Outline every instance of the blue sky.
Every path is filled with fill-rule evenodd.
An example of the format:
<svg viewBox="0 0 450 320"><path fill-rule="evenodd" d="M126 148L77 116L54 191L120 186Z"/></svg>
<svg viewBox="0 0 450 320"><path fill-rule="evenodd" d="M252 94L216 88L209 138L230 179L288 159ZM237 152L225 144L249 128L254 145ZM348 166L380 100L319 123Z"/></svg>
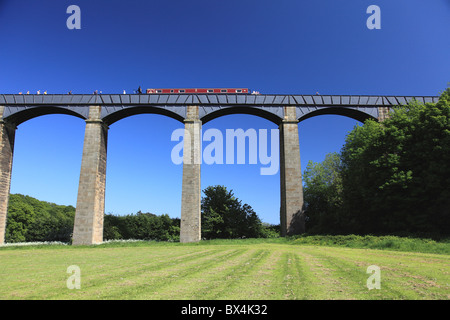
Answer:
<svg viewBox="0 0 450 320"><path fill-rule="evenodd" d="M131 92L140 85L144 88L199 87L245 87L265 93L289 94L396 95L438 95L450 82L450 0L392 0L248 1L196 1L86 1L82 0L24 1L0 0L0 93L34 92L46 89L50 93L91 93L95 90L111 93ZM109 131L106 200L106 213L125 214L140 211L180 217L182 167L171 162L170 153L176 143L170 140L171 133L182 126L181 122L159 115L146 114L129 117L112 124ZM77 192L85 123L80 119L64 115L46 115L23 123L17 128L11 188L11 193L21 193L54 203L75 205ZM220 183L234 190L236 196L244 202L250 204L265 222L279 223L279 175L263 176L259 174L260 165L202 165L202 188ZM358 122L341 116L319 116L299 123L302 171L309 160L322 161L326 153L340 150L347 134ZM276 129L274 123L249 115L230 115L210 121L202 128L233 129L241 128ZM381 30L370 30L366 27L367 7L374 4L381 8ZM81 30L68 30L66 8L73 3L81 8Z"/></svg>

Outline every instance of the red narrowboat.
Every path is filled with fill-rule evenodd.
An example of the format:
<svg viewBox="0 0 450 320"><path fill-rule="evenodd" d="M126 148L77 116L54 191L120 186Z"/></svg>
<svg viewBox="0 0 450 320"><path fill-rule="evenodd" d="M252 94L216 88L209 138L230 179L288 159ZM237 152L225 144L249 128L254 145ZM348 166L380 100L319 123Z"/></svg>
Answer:
<svg viewBox="0 0 450 320"><path fill-rule="evenodd" d="M192 94L201 93L207 94L212 93L218 94L223 93L249 94L249 89L245 88L206 88L202 89L198 88L171 88L169 89L147 89L146 93L149 94L169 94L173 93L175 94L184 93L188 93Z"/></svg>

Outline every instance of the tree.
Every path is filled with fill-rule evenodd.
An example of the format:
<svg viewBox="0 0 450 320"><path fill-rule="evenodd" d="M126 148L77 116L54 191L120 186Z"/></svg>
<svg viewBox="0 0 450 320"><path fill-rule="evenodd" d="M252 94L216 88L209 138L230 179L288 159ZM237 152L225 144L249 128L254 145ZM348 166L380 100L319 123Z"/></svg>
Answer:
<svg viewBox="0 0 450 320"><path fill-rule="evenodd" d="M341 161L339 153L328 153L323 162L319 163L309 161L306 169L303 175L303 180L305 184L304 191L304 198L306 206L306 211L307 221L306 223L308 232L315 233L339 233L342 229L340 215L340 209L342 205L342 180L340 170Z"/></svg>
<svg viewBox="0 0 450 320"><path fill-rule="evenodd" d="M201 211L202 209L202 237L207 239L222 238L230 239L231 238L239 238L243 237L250 238L259 237L263 235L263 226L261 221L253 210L250 205L242 203L239 199L235 198L233 192L228 190L223 186L210 186L203 190L205 197L202 198Z"/></svg>
<svg viewBox="0 0 450 320"><path fill-rule="evenodd" d="M33 223L35 216L34 211L32 206L17 199L13 198L9 201L7 221L6 232L5 236L6 242L23 242L27 240L27 234L29 230L29 226Z"/></svg>

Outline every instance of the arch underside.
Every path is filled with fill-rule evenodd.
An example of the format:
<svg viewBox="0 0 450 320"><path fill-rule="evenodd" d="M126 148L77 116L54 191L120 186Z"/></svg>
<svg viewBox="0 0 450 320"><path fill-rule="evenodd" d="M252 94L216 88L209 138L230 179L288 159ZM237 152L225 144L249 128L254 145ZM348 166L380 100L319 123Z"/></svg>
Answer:
<svg viewBox="0 0 450 320"><path fill-rule="evenodd" d="M364 121L368 119L372 119L377 120L378 118L378 108L370 108L370 110L365 110L368 108L364 108L364 111L357 108L351 107L321 107L319 108L315 108L315 110L309 110L309 112L305 113L301 110L297 110L297 115L299 122L316 116L323 115L339 115L348 117L364 123Z"/></svg>
<svg viewBox="0 0 450 320"><path fill-rule="evenodd" d="M102 112L102 119L108 126L120 120L134 115L145 114L158 114L166 116L182 122L184 121L186 113L186 108L181 106L177 107L167 107L145 106L123 106L119 107L115 106L104 106Z"/></svg>
<svg viewBox="0 0 450 320"><path fill-rule="evenodd" d="M269 120L278 126L284 117L284 111L282 106L264 107L229 106L231 107L201 107L205 109L200 115L200 119L203 124L222 116L234 114L248 114L257 116ZM323 115L339 115L344 116L363 122L368 119L372 119L377 120L378 116L378 109L375 107L368 108L348 107L340 106L342 107L317 107L297 106L297 118L300 121L316 116Z"/></svg>
<svg viewBox="0 0 450 320"><path fill-rule="evenodd" d="M272 122L279 125L283 117L284 112L282 106L266 107L259 107L237 106L229 106L225 107L221 106L200 106L199 115L203 125L204 124L214 119L218 118L222 116L234 114L245 114L254 115L263 118Z"/></svg>
<svg viewBox="0 0 450 320"><path fill-rule="evenodd" d="M6 107L3 114L3 119L17 126L24 122L37 117L45 115L56 114L62 114L74 116L85 120L88 118L89 110L87 107L68 107L46 106L26 106L24 107Z"/></svg>

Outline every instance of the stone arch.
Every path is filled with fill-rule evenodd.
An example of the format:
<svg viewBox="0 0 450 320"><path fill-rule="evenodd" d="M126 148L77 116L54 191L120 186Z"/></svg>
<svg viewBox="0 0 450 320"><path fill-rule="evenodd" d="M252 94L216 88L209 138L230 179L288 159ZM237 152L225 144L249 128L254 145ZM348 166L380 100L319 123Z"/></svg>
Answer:
<svg viewBox="0 0 450 320"><path fill-rule="evenodd" d="M345 116L364 123L365 120L369 119L378 120L377 117L366 112L359 110L355 108L347 107L324 107L322 108L318 108L315 110L304 114L298 117L299 122L316 116L323 115L338 115Z"/></svg>
<svg viewBox="0 0 450 320"><path fill-rule="evenodd" d="M0 171L0 177L3 182L2 189L0 193L0 243L5 242L5 236L6 220L9 196L11 185L13 161L13 157L18 157L23 159L23 153L22 157L14 150L16 146L16 130L18 126L25 122L39 118L42 116L63 115L73 116L84 121L85 118L82 114L72 110L60 107L50 106L43 107L26 107L17 112L10 112L18 110L11 108L1 122L0 129L1 150L2 160ZM25 158L28 163L32 163L32 168L35 168L36 162L30 160L30 150L27 148L22 150L26 151ZM70 133L75 131L65 131L66 125L57 129ZM73 145L64 140L64 145L68 146L72 149ZM52 147L52 151L54 150L55 154L62 151ZM42 152L34 150L33 154L38 154ZM45 179L37 179L45 184ZM78 127L80 120L75 120ZM69 164L65 163L66 167Z"/></svg>
<svg viewBox="0 0 450 320"><path fill-rule="evenodd" d="M212 120L222 116L234 114L247 114L257 116L268 120L277 125L279 125L282 119L283 115L278 113L282 112L282 108L278 107L269 107L265 108L259 107L237 106L230 107L214 107L215 111L209 112L205 112L205 114L199 118L201 119L203 125L204 124ZM279 112L277 113L271 109L275 109Z"/></svg>
<svg viewBox="0 0 450 320"><path fill-rule="evenodd" d="M101 106L102 121L107 128L108 141L116 141L114 146L108 146L108 154L103 156L107 161L110 168L103 178L111 183L102 183L102 190L104 194L102 198L104 208L110 207L116 207L117 212L124 212L121 206L130 204L130 200L119 196L124 188L138 190L139 183L143 183L143 189L150 192L147 198L136 192L137 198L145 200L148 204L140 203L140 208L132 208L133 212L140 210L157 214L163 213L161 207L165 203L157 196L160 191L162 196L168 193L175 199L182 197L177 190L178 186L173 182L181 179L182 167L168 172L162 171L157 165L158 161L165 158L166 153L157 152L150 158L136 156L139 150L152 150L157 144L162 143L170 147L170 134L172 130L180 128L179 122L183 122L184 118L172 110L182 113L186 107L172 108L168 110L163 107L147 106L126 106L121 107ZM126 129L130 124L137 129L151 132L151 141L145 139L135 131ZM122 145L127 145L126 154L138 160L131 165L127 160L121 159L120 153L124 152ZM177 214L177 208L171 208L166 213ZM130 170L141 166L145 171L139 171L138 175L135 170ZM129 139L121 140L126 135L134 143L128 144ZM162 129L168 136L160 132L160 124L164 124ZM164 182L164 186L157 188L153 187ZM108 212L103 209L99 214ZM164 143L165 139L169 140L169 143ZM118 179L121 183L113 183ZM153 182L148 184L149 178ZM134 146L128 150L129 145ZM170 160L170 149L169 151L169 162Z"/></svg>
<svg viewBox="0 0 450 320"><path fill-rule="evenodd" d="M57 114L62 114L74 116L86 120L88 113L88 108L86 107L70 108L54 106L39 106L37 107L27 107L16 112L12 112L6 108L3 114L3 120L4 120L13 125L17 126L24 122L40 116L46 115Z"/></svg>
<svg viewBox="0 0 450 320"><path fill-rule="evenodd" d="M176 107L174 108L160 107L145 105L147 106L134 106L124 107L118 110L117 111L117 107L102 106L102 119L106 125L110 125L120 120L134 115L145 114L158 114L166 116L182 122L184 121L185 107Z"/></svg>
<svg viewBox="0 0 450 320"><path fill-rule="evenodd" d="M280 209L281 198L280 193L281 186L280 179L279 152L278 148L279 144L279 136L276 140L278 146L275 150L272 139L273 135L272 130L277 130L281 122L281 118L264 110L257 108L233 107L228 108L224 108L210 117L206 116L202 117L202 124L204 132L212 128L217 128L223 133L223 165L225 169L221 169L220 165L214 168L202 173L202 177L209 179L213 176L214 172L221 171L230 173L231 177L240 171L237 159L240 152L238 151L234 153L234 164L230 165L234 168L228 169L226 154L227 143L225 143L228 138L224 130L234 130L238 129L243 131L256 129L257 140L248 137L244 138L244 151L245 165L249 165L250 155L250 148L249 144L251 140L255 141L258 146L255 151L260 149L260 137L259 130L264 129L268 130L267 141L267 155L270 156L270 163L264 164L260 161L259 152L257 157L256 162L253 166L257 171L251 168L240 174L238 179L233 179L224 183L223 177L213 184L223 184L223 182L229 191L234 190L238 185L240 190L246 192L253 189L254 193L247 203L251 205L261 219L260 213L265 212L268 219L279 219L275 224L282 224L282 219ZM257 179L256 176L260 176L266 174L274 177L273 190L264 187L256 181L261 181L266 178ZM214 120L223 120L228 117L232 118L227 120L227 126L216 127ZM269 210L259 204L264 199L270 199ZM203 142L204 147L211 142ZM280 111L284 111L282 107L277 107ZM260 173L263 167L266 173ZM237 142L231 143L235 147ZM205 161L201 164L205 168ZM269 168L271 173L267 173Z"/></svg>

